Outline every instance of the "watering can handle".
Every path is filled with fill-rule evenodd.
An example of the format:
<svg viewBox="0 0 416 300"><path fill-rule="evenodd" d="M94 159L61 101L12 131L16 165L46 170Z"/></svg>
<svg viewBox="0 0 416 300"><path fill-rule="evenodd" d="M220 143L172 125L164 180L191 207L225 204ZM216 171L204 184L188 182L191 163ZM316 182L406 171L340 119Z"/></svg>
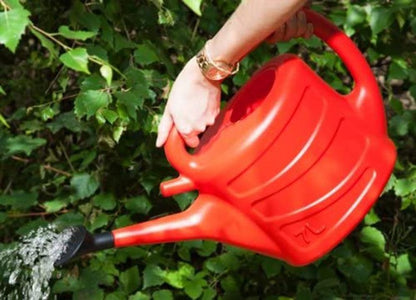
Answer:
<svg viewBox="0 0 416 300"><path fill-rule="evenodd" d="M376 134L386 134L386 125L383 102L374 76L366 60L354 43L348 36L329 21L319 14L309 9L304 9L308 20L314 27L314 34L331 47L340 57L348 69L354 80L355 86L352 92L344 97L352 105L363 120L367 120L368 130L372 130ZM183 140L175 128L172 128L165 146L165 150L166 156L171 165L182 174L178 178L165 182L161 183L161 191L163 195L167 196L192 190L196 187L189 178L196 178L195 174L199 167L195 157L187 152L185 145Z"/></svg>
<svg viewBox="0 0 416 300"><path fill-rule="evenodd" d="M383 101L375 78L366 60L361 52L350 38L342 31L332 23L319 14L309 9L304 9L308 20L314 27L314 34L322 40L336 52L346 66L354 80L355 85L351 93L345 96L357 112L364 120L368 120L368 127L372 130L374 134L380 134L384 135L387 131Z"/></svg>

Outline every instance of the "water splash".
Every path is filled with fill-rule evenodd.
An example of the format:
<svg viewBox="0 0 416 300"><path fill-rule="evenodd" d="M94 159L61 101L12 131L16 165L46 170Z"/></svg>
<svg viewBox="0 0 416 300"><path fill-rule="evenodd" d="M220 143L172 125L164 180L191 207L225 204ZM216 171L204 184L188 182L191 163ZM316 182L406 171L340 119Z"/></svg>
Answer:
<svg viewBox="0 0 416 300"><path fill-rule="evenodd" d="M51 225L47 227L43 227L36 230L23 237L19 242L6 249L0 251L0 299L9 300L21 299L36 300L47 300L49 296L50 292L49 282L52 276L54 269L54 264L60 257L67 247L67 243L72 233L72 229L67 229L59 233L55 226Z"/></svg>

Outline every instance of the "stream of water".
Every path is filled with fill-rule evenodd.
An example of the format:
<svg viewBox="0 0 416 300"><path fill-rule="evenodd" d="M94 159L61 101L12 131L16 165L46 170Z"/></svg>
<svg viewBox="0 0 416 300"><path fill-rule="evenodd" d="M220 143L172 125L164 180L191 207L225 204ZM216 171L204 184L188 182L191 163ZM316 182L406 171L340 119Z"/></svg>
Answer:
<svg viewBox="0 0 416 300"><path fill-rule="evenodd" d="M50 292L50 282L54 269L54 263L66 249L67 243L71 235L71 230L69 229L60 232L52 225L35 230L23 237L16 243L0 251L0 300L14 300L18 299L29 300L44 300L48 299Z"/></svg>

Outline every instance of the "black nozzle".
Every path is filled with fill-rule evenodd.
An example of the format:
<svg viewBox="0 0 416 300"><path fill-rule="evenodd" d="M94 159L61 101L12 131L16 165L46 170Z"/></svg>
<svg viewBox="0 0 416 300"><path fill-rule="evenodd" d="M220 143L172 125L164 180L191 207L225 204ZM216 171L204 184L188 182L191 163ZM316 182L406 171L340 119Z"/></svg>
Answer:
<svg viewBox="0 0 416 300"><path fill-rule="evenodd" d="M67 246L64 250L60 257L54 264L57 267L61 266L67 263L74 258L82 255L88 253L106 249L113 248L114 246L114 238L112 232L107 232L96 234L92 234L88 232L84 226L77 226L68 229L71 230L71 236L67 242Z"/></svg>

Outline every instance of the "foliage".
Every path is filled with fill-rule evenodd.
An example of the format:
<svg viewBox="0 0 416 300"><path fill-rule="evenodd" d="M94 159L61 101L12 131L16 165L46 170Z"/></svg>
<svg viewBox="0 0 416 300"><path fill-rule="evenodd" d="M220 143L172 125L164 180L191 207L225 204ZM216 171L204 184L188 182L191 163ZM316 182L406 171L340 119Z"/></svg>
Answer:
<svg viewBox="0 0 416 300"><path fill-rule="evenodd" d="M186 209L195 194L180 195L171 200L161 198L158 191L159 182L174 174L161 151L154 148L156 129L170 86L183 65L224 22L239 1L182 0L115 1L38 1L0 0L0 184L2 191L0 198L0 241L7 243L34 228L52 222L63 225L84 224L90 230L100 232ZM371 64L384 97L389 121L389 131L397 147L399 156L394 173L380 200L361 225L335 250L311 266L296 268L273 259L209 241L196 241L103 251L82 259L59 271L53 283L53 293L63 298L84 299L169 299L180 298L203 299L298 299L348 297L391 298L395 296L414 297L416 260L415 243L416 172L415 165L416 112L415 108L416 90L416 29L415 2L411 0L381 1L325 1L316 2L313 8L328 16L354 39ZM352 82L340 60L317 39L297 40L273 46L261 45L242 62L241 71L223 84L224 100L233 94L259 66L278 53L290 51L301 54L328 83L341 92L348 92Z"/></svg>

